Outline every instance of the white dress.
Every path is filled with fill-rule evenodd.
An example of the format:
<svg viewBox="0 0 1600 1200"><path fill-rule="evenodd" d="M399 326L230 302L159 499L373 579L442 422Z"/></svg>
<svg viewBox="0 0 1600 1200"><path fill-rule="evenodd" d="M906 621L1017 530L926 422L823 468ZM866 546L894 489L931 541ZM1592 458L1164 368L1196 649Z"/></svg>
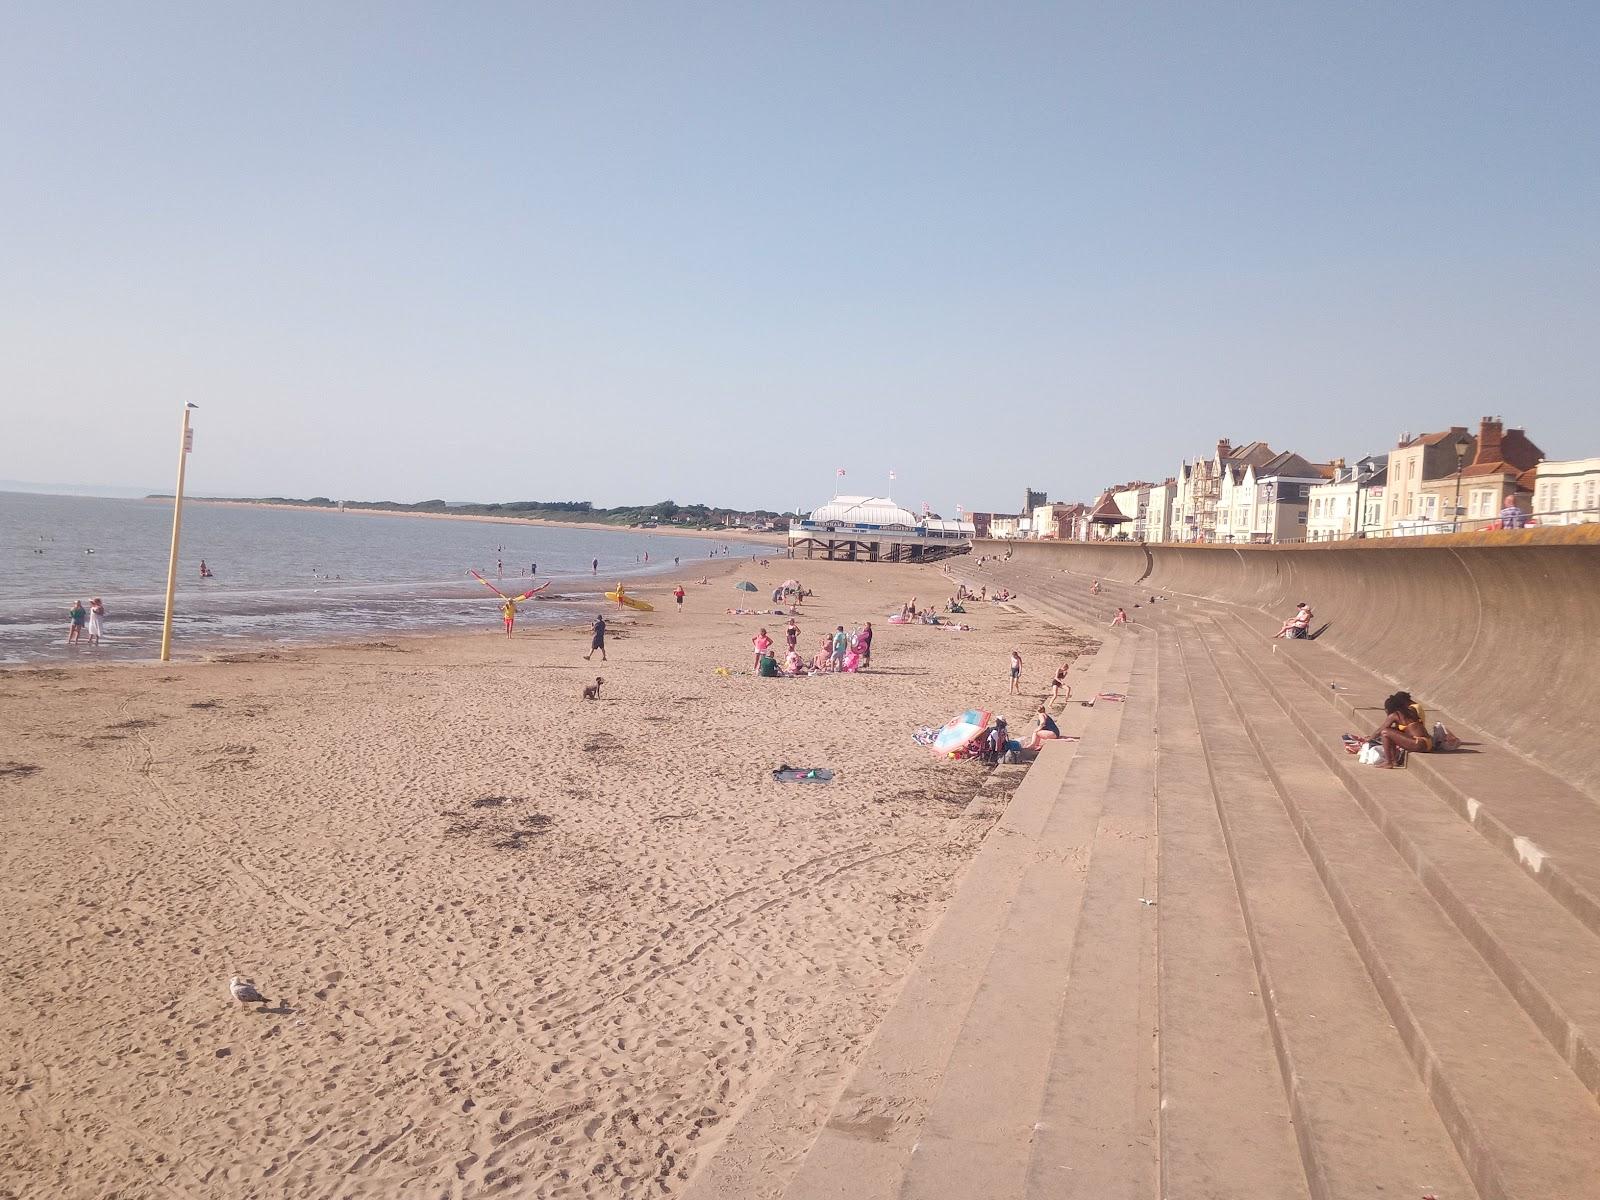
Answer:
<svg viewBox="0 0 1600 1200"><path fill-rule="evenodd" d="M98 640L102 634L103 618L102 613L91 608L88 613L86 633L89 639Z"/></svg>

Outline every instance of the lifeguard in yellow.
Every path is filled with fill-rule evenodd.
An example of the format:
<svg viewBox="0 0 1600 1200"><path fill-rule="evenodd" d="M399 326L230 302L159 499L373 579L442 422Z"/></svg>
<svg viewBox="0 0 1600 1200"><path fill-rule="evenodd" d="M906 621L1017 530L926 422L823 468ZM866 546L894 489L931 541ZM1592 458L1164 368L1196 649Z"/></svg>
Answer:
<svg viewBox="0 0 1600 1200"><path fill-rule="evenodd" d="M502 613L505 632L507 636L512 636L518 605L549 587L549 583L532 588L518 595L508 595L476 571L469 570L469 574L502 599Z"/></svg>

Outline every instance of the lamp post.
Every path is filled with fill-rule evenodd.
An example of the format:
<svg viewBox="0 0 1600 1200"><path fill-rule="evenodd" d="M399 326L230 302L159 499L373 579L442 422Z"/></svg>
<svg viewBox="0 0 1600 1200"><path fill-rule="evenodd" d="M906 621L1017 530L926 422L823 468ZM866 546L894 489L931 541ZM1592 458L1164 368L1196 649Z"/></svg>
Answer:
<svg viewBox="0 0 1600 1200"><path fill-rule="evenodd" d="M188 414L198 406L186 402L182 415L179 458L165 600L165 605L160 652L160 662L169 661L181 525L181 508L183 497L186 463L192 444L192 434Z"/></svg>
<svg viewBox="0 0 1600 1200"><path fill-rule="evenodd" d="M1458 462L1457 477L1453 515L1452 533L1459 531L1460 503L1463 469L1465 457L1468 449L1467 444L1459 439L1454 443L1454 447Z"/></svg>

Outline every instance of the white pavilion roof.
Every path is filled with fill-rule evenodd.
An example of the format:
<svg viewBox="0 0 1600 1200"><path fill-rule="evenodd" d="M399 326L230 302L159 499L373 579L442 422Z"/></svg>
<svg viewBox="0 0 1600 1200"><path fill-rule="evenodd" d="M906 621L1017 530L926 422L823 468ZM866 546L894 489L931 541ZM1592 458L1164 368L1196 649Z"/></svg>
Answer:
<svg viewBox="0 0 1600 1200"><path fill-rule="evenodd" d="M889 498L865 496L835 496L831 501L810 513L810 520L816 522L837 521L850 524L877 525L902 525L913 528L918 524L918 518L908 510L896 504Z"/></svg>

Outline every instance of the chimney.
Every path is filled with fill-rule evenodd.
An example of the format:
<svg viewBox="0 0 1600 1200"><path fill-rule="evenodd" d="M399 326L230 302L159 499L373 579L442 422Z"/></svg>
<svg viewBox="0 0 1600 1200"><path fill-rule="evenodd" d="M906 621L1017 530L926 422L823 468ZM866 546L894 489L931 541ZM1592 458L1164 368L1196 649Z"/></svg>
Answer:
<svg viewBox="0 0 1600 1200"><path fill-rule="evenodd" d="M1498 418L1485 416L1481 420L1475 463L1491 463L1502 460L1501 446L1503 431L1502 421Z"/></svg>
<svg viewBox="0 0 1600 1200"><path fill-rule="evenodd" d="M1225 459L1229 457L1232 449L1230 440L1225 438L1217 441L1217 455L1219 459Z"/></svg>
<svg viewBox="0 0 1600 1200"><path fill-rule="evenodd" d="M1399 436L1397 447L1404 447L1411 439L1411 434L1407 431L1403 431Z"/></svg>

